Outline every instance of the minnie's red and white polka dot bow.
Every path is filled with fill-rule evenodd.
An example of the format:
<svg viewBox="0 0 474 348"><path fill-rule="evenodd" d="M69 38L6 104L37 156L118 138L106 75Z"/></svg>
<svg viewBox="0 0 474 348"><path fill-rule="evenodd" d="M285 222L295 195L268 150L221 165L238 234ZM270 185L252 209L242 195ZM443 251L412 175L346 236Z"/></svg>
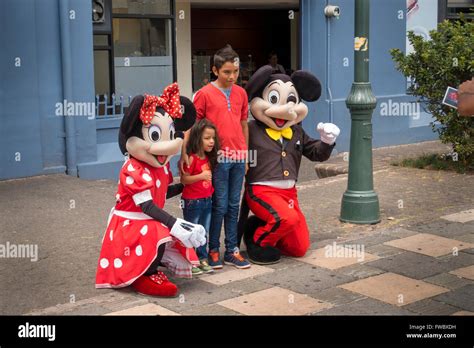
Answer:
<svg viewBox="0 0 474 348"><path fill-rule="evenodd" d="M154 116L155 111L157 107L161 107L173 118L182 118L182 113L180 101L179 87L177 83L175 82L164 89L163 93L160 97L151 95L145 95L145 99L140 111L140 118L144 124L149 124Z"/></svg>

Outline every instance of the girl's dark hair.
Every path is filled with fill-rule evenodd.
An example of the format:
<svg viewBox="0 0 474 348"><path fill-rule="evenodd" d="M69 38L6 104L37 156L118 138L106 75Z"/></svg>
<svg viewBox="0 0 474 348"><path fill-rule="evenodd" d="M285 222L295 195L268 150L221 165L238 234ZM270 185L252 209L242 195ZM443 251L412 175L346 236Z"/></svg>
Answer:
<svg viewBox="0 0 474 348"><path fill-rule="evenodd" d="M217 130L216 126L213 123L206 119L203 119L198 122L191 128L189 140L186 146L186 151L188 155L192 153L198 154L203 146L202 141L202 136L206 128L214 129L215 135L215 140L213 150L205 153L208 158L210 165L212 171L217 166L218 158L218 154L220 147Z"/></svg>
<svg viewBox="0 0 474 348"><path fill-rule="evenodd" d="M213 65L219 70L226 62L230 62L234 63L239 57L238 55L228 43L226 46L218 50L215 54L213 60Z"/></svg>

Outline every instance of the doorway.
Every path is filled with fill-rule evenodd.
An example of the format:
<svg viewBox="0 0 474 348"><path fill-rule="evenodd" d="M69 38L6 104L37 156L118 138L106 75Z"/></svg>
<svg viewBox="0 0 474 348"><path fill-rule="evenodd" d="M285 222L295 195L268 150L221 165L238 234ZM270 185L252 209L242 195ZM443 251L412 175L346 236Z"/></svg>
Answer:
<svg viewBox="0 0 474 348"><path fill-rule="evenodd" d="M273 9L228 9L192 8L191 13L192 86L194 93L214 78L211 69L212 59L215 52L229 43L240 56L241 68L238 84L244 87L246 83L254 72L262 66L268 64L269 55L276 55L279 63L284 69L285 73L289 74L299 68L299 11L279 8Z"/></svg>

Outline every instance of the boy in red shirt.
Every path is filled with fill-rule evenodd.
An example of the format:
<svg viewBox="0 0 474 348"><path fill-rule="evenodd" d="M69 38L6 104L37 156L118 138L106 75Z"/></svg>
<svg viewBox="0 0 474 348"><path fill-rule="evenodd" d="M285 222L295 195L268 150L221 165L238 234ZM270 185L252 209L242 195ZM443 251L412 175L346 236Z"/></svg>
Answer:
<svg viewBox="0 0 474 348"><path fill-rule="evenodd" d="M205 118L212 122L216 126L221 147L217 165L212 174L212 180L214 191L212 202L212 214L209 235L209 265L215 269L223 268L219 253L220 241L220 233L223 220L225 229L225 246L224 263L233 265L241 269L250 267L250 263L241 256L237 243L237 223L240 205L240 197L244 176L246 172L246 163L248 144L248 99L246 91L234 83L238 80L240 62L237 54L229 44L214 55L214 64L212 69L217 79L202 88L195 94L194 101L198 120ZM185 148L189 134L185 134L182 155L180 162L181 169L183 172L183 162L189 165L189 161Z"/></svg>

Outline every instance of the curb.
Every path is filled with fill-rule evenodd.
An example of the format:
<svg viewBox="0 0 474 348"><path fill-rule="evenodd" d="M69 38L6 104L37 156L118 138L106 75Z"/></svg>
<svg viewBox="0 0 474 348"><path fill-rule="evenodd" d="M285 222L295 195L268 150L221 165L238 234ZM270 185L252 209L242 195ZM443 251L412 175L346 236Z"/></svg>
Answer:
<svg viewBox="0 0 474 348"><path fill-rule="evenodd" d="M315 166L315 170L317 175L319 179L335 176L342 174L347 174L348 172L348 165L332 164L316 164Z"/></svg>

